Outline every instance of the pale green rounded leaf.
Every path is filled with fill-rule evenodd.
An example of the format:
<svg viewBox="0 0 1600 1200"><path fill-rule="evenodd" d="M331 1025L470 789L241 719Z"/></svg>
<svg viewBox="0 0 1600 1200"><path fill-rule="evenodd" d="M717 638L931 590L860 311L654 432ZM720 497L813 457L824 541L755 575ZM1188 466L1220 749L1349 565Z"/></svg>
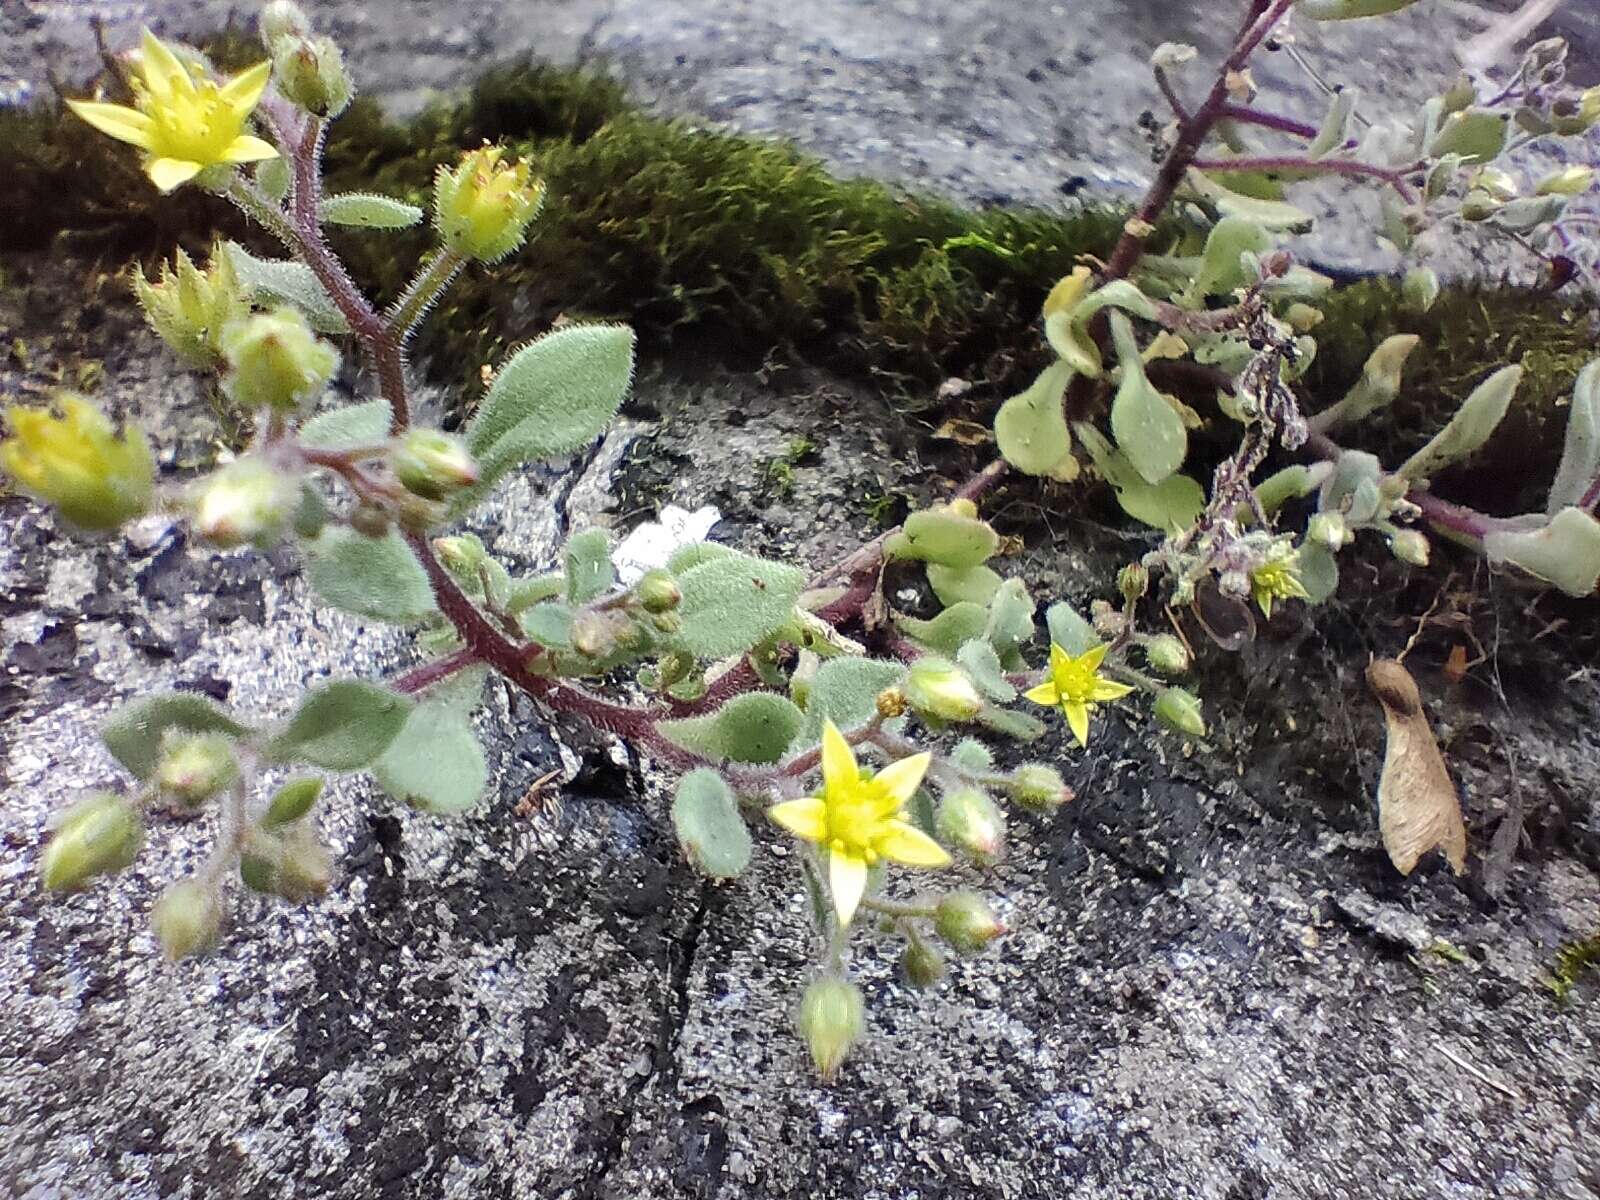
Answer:
<svg viewBox="0 0 1600 1200"><path fill-rule="evenodd" d="M795 748L815 745L820 739L824 720L831 720L838 728L847 730L858 727L875 716L877 696L883 691L900 683L905 677L906 667L899 663L859 657L830 659L819 668L807 694L805 712L806 724Z"/></svg>
<svg viewBox="0 0 1600 1200"><path fill-rule="evenodd" d="M1561 461L1549 494L1547 512L1552 516L1565 507L1576 505L1600 474L1600 360L1589 364L1580 374L1574 389Z"/></svg>
<svg viewBox="0 0 1600 1200"><path fill-rule="evenodd" d="M325 223L358 228L393 230L403 229L418 224L424 216L424 209L383 195L371 193L347 193L328 197L322 202L321 217Z"/></svg>
<svg viewBox="0 0 1600 1200"><path fill-rule="evenodd" d="M986 605L993 599L1001 584L1001 576L990 567L983 565L962 569L951 568L935 563L926 563L925 570L931 587L942 605L949 606L963 601Z"/></svg>
<svg viewBox="0 0 1600 1200"><path fill-rule="evenodd" d="M700 768L685 775L678 784L672 807L674 827L685 856L701 872L715 879L730 879L741 873L750 861L752 844L750 835L731 790L723 779L713 770Z"/></svg>
<svg viewBox="0 0 1600 1200"><path fill-rule="evenodd" d="M1065 361L1058 360L1043 371L1025 391L1007 400L996 413L994 424L997 445L1001 453L1012 466L1029 475L1074 478L1077 473L1077 462L1071 457L1072 439L1063 411L1063 393L1074 372Z"/></svg>
<svg viewBox="0 0 1600 1200"><path fill-rule="evenodd" d="M732 698L714 713L703 716L660 722L658 728L672 742L705 758L746 763L772 763L780 761L805 722L802 712L792 701L780 695L758 692Z"/></svg>
<svg viewBox="0 0 1600 1200"><path fill-rule="evenodd" d="M681 628L678 637L683 647L696 656L718 658L750 649L790 620L806 579L804 572L793 566L766 561L732 551L703 561L679 576Z"/></svg>
<svg viewBox="0 0 1600 1200"><path fill-rule="evenodd" d="M884 556L894 559L910 559L936 563L957 569L974 567L984 562L999 549L999 535L984 521L945 509L936 509L910 514L898 533L885 540Z"/></svg>
<svg viewBox="0 0 1600 1200"><path fill-rule="evenodd" d="M1168 399L1151 385L1145 373L1130 322L1120 313L1115 311L1110 319L1122 367L1122 379L1112 405L1110 423L1118 446L1146 484L1158 485L1182 467L1187 450L1187 433L1181 417Z"/></svg>
<svg viewBox="0 0 1600 1200"><path fill-rule="evenodd" d="M408 698L375 684L357 680L338 680L309 691L284 730L269 743L264 753L269 760L307 762L332 770L357 770L370 764L385 752L405 725L414 705Z"/></svg>
<svg viewBox="0 0 1600 1200"><path fill-rule="evenodd" d="M1484 550L1491 562L1512 564L1570 595L1582 597L1593 593L1600 578L1600 522L1584 510L1571 507L1560 510L1544 527L1524 531L1490 533L1483 540Z"/></svg>
<svg viewBox="0 0 1600 1200"><path fill-rule="evenodd" d="M399 532L392 529L382 537L371 538L347 526L327 525L316 538L303 543L308 583L324 602L355 615L398 624L416 624L436 612L435 599L426 573Z"/></svg>
<svg viewBox="0 0 1600 1200"><path fill-rule="evenodd" d="M248 733L248 728L234 719L223 707L203 695L175 692L135 700L116 709L101 728L101 737L110 752L129 772L142 781L153 775L160 761L164 736L170 729L193 733L221 733L235 737Z"/></svg>
<svg viewBox="0 0 1600 1200"><path fill-rule="evenodd" d="M445 703L431 702L415 707L403 727L372 768L373 775L389 795L424 812L445 816L461 814L481 800L489 777L484 751L467 716Z"/></svg>
<svg viewBox="0 0 1600 1200"><path fill-rule="evenodd" d="M616 573L611 554L611 538L604 529L595 528L584 531L572 537L567 544L564 555L567 597L570 603L576 605L586 604L609 590L616 581Z"/></svg>

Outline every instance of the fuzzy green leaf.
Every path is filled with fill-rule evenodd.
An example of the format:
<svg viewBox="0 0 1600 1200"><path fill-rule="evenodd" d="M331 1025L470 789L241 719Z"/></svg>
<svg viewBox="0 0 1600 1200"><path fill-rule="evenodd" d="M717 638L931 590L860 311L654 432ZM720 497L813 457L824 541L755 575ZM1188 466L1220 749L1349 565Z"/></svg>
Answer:
<svg viewBox="0 0 1600 1200"><path fill-rule="evenodd" d="M170 730L197 733L221 733L235 737L248 733L249 729L237 721L221 706L201 695L175 692L145 698L125 704L113 712L101 729L101 737L110 752L129 772L142 781L150 779L159 764L163 737Z"/></svg>
<svg viewBox="0 0 1600 1200"><path fill-rule="evenodd" d="M381 538L371 538L347 526L327 525L316 538L304 542L307 581L324 602L355 615L398 624L416 624L436 612L435 599L426 573L398 532L392 529Z"/></svg>
<svg viewBox="0 0 1600 1200"><path fill-rule="evenodd" d="M1171 402L1151 385L1145 373L1131 323L1119 312L1112 312L1111 319L1113 334L1122 367L1122 378L1111 408L1110 424L1118 446L1145 482L1153 486L1161 484L1182 466L1187 450L1187 432L1181 418Z"/></svg>
<svg viewBox="0 0 1600 1200"><path fill-rule="evenodd" d="M415 706L401 730L372 768L372 774L386 791L397 800L434 815L450 816L466 812L480 801L489 778L486 757L468 716L454 707L448 698L440 698Z"/></svg>
<svg viewBox="0 0 1600 1200"><path fill-rule="evenodd" d="M1523 367L1514 365L1505 367L1494 373L1471 393L1444 428L1398 470L1398 474L1409 480L1428 479L1445 466L1465 458L1481 447L1490 437L1508 409L1522 378Z"/></svg>
<svg viewBox="0 0 1600 1200"><path fill-rule="evenodd" d="M507 590L507 612L517 614L537 603L563 595L566 589L566 577L563 572L551 571L539 575L520 578L510 583Z"/></svg>
<svg viewBox="0 0 1600 1200"><path fill-rule="evenodd" d="M1552 516L1565 507L1576 506L1600 474L1600 359L1586 367L1579 375L1574 390L1561 460L1548 497L1547 513Z"/></svg>
<svg viewBox="0 0 1600 1200"><path fill-rule="evenodd" d="M545 648L555 650L570 650L574 612L568 605L556 602L543 602L534 605L520 615L520 623L527 637Z"/></svg>
<svg viewBox="0 0 1600 1200"><path fill-rule="evenodd" d="M1417 0L1295 0L1295 13L1310 20L1325 21L1338 21L1385 15L1402 10L1417 2Z"/></svg>
<svg viewBox="0 0 1600 1200"><path fill-rule="evenodd" d="M221 246L243 291L257 304L286 303L298 308L317 331L332 334L349 333L349 327L342 313L308 266L291 260L269 260L258 258L236 243L226 240Z"/></svg>
<svg viewBox="0 0 1600 1200"><path fill-rule="evenodd" d="M304 445L315 449L340 450L368 446L384 442L389 436L391 409L387 401L378 399L358 404L344 405L312 417L299 429L298 440Z"/></svg>
<svg viewBox="0 0 1600 1200"><path fill-rule="evenodd" d="M564 555L567 595L569 602L575 605L583 605L605 593L616 582L616 573L611 554L611 541L608 533L601 528L587 530L574 536L568 541Z"/></svg>
<svg viewBox="0 0 1600 1200"><path fill-rule="evenodd" d="M806 725L795 748L813 745L820 740L824 719L831 719L838 728L846 730L858 727L875 716L877 696L883 691L900 683L905 677L906 669L902 664L859 657L834 658L822 664L810 685L805 707Z"/></svg>
<svg viewBox="0 0 1600 1200"><path fill-rule="evenodd" d="M321 218L326 223L343 226L372 229L395 230L407 228L419 224L425 214L422 208L379 194L358 192L341 194L325 198L321 206Z"/></svg>
<svg viewBox="0 0 1600 1200"><path fill-rule="evenodd" d="M992 700L1008 704L1017 698L1016 688L1006 679L1000 658L995 649L989 642L975 639L962 645L956 656L957 661L968 673L976 685Z"/></svg>
<svg viewBox="0 0 1600 1200"><path fill-rule="evenodd" d="M885 558L920 560L959 569L981 565L999 549L999 536L985 521L945 509L934 509L910 514L899 532L884 541Z"/></svg>
<svg viewBox="0 0 1600 1200"><path fill-rule="evenodd" d="M1091 623L1066 602L1056 602L1046 610L1046 623L1051 642L1062 647L1067 653L1075 657L1082 655L1099 643L1100 639Z"/></svg>
<svg viewBox="0 0 1600 1200"><path fill-rule="evenodd" d="M951 606L930 621L903 616L897 619L897 625L906 636L939 653L952 657L957 653L961 645L972 639L985 637L989 619L989 610L984 606L963 602Z"/></svg>
<svg viewBox="0 0 1600 1200"><path fill-rule="evenodd" d="M978 721L995 732L1025 742L1030 742L1039 738L1046 732L1046 727L1042 721L1026 713L1013 709L993 707L987 707L979 713Z"/></svg>
<svg viewBox="0 0 1600 1200"><path fill-rule="evenodd" d="M1243 264L1244 254L1260 255L1271 246L1271 238L1258 223L1239 217L1225 217L1216 224L1208 234L1200 268L1189 289L1186 299L1192 305L1197 305L1206 296L1228 296L1236 289L1255 281L1246 274Z"/></svg>
<svg viewBox="0 0 1600 1200"><path fill-rule="evenodd" d="M1570 595L1581 597L1592 594L1600 580L1600 522L1584 510L1571 507L1561 510L1542 527L1527 531L1492 532L1483 539L1484 551L1492 563L1510 563Z"/></svg>
<svg viewBox="0 0 1600 1200"><path fill-rule="evenodd" d="M711 560L737 554L735 550L721 543L702 541L688 544L675 551L667 562L667 569L675 575L680 575L694 567Z"/></svg>
<svg viewBox="0 0 1600 1200"><path fill-rule="evenodd" d="M1059 359L1043 371L1027 389L1003 403L995 416L994 427L998 448L1008 463L1028 475L1051 476L1069 480L1077 476L1078 464L1071 454L1072 439L1063 410L1063 394L1074 370L1065 362Z"/></svg>
<svg viewBox="0 0 1600 1200"><path fill-rule="evenodd" d="M1339 579L1339 571L1335 554L1324 545L1313 542L1307 542L1301 546L1297 554L1297 563L1300 580L1307 593L1306 602L1312 605L1323 603L1336 593Z"/></svg>
<svg viewBox="0 0 1600 1200"><path fill-rule="evenodd" d="M929 583L942 605L948 606L961 602L968 602L986 605L992 600L1002 581L998 573L985 564L963 569L956 569L929 562L925 567Z"/></svg>
<svg viewBox="0 0 1600 1200"><path fill-rule="evenodd" d="M1014 578L1005 580L991 601L984 635L1002 660L1007 660L1023 645L1032 640L1035 631L1033 618L1036 605L1022 580Z"/></svg>
<svg viewBox="0 0 1600 1200"><path fill-rule="evenodd" d="M678 579L682 596L678 612L681 618L680 642L690 653L703 657L717 658L748 650L772 634L790 619L807 577L801 569L732 552L711 558L684 572Z"/></svg>
<svg viewBox="0 0 1600 1200"><path fill-rule="evenodd" d="M1307 158L1320 159L1342 147L1347 139L1349 124L1359 98L1359 89L1347 86L1336 89L1331 96L1329 108L1315 138L1307 148Z"/></svg>
<svg viewBox="0 0 1600 1200"><path fill-rule="evenodd" d="M582 325L554 331L520 348L501 368L466 432L468 447L479 465L481 480L464 503L475 501L504 474L522 463L568 455L596 439L615 416L633 376L634 336L631 329L617 325Z"/></svg>
<svg viewBox="0 0 1600 1200"><path fill-rule="evenodd" d="M971 737L960 740L951 751L949 757L954 764L971 772L985 772L992 769L994 761L992 751L981 741Z"/></svg>
<svg viewBox="0 0 1600 1200"><path fill-rule="evenodd" d="M264 754L271 761L307 762L332 770L349 771L368 766L387 750L407 721L414 706L409 699L375 684L357 680L340 680L310 690L284 730L269 743Z"/></svg>
<svg viewBox="0 0 1600 1200"><path fill-rule="evenodd" d="M714 713L703 716L660 722L658 728L672 742L706 758L747 763L774 763L782 758L804 723L803 712L791 701L777 694L756 692L732 698Z"/></svg>
<svg viewBox="0 0 1600 1200"><path fill-rule="evenodd" d="M674 828L686 858L703 873L715 879L729 879L737 876L747 867L751 856L752 840L731 790L723 779L713 770L701 768L687 773L679 782L672 806Z"/></svg>

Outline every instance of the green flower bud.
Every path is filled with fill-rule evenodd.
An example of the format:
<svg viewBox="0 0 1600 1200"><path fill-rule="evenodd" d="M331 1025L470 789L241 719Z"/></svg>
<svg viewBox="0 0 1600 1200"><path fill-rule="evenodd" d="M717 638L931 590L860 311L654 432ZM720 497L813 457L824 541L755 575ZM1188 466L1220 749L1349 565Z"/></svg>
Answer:
<svg viewBox="0 0 1600 1200"><path fill-rule="evenodd" d="M443 500L456 491L474 484L480 479L478 467L461 439L437 430L427 429L412 429L403 436L391 451L390 465L398 481L414 495L433 501Z"/></svg>
<svg viewBox="0 0 1600 1200"><path fill-rule="evenodd" d="M908 983L917 989L926 989L937 985L946 974L946 964L943 956L936 947L920 939L909 941L901 957L902 969Z"/></svg>
<svg viewBox="0 0 1600 1200"><path fill-rule="evenodd" d="M912 665L901 687L907 702L919 715L941 721L965 721L973 719L983 707L983 698L965 672L953 664L933 656L923 656Z"/></svg>
<svg viewBox="0 0 1600 1200"><path fill-rule="evenodd" d="M1459 211L1463 219L1476 222L1487 220L1496 214L1503 205L1486 191L1474 189L1466 194L1461 203Z"/></svg>
<svg viewBox="0 0 1600 1200"><path fill-rule="evenodd" d="M282 535L299 499L295 481L256 456L246 456L224 467L200 483L192 503L194 528L202 538L220 548L232 548L251 543L264 547L270 545Z"/></svg>
<svg viewBox="0 0 1600 1200"><path fill-rule="evenodd" d="M617 647L615 633L610 622L601 614L585 612L579 614L572 623L571 640L573 648L585 657L598 658L609 656Z"/></svg>
<svg viewBox="0 0 1600 1200"><path fill-rule="evenodd" d="M1596 173L1593 168L1582 166L1571 166L1543 177L1536 189L1538 195L1550 195L1573 196L1588 192L1594 185Z"/></svg>
<svg viewBox="0 0 1600 1200"><path fill-rule="evenodd" d="M479 570L487 560L487 552L482 542L476 535L468 534L435 538L432 544L442 563L457 579L466 582L477 582Z"/></svg>
<svg viewBox="0 0 1600 1200"><path fill-rule="evenodd" d="M864 1001L860 990L852 982L833 976L826 976L815 981L808 987L802 999L798 1024L819 1073L824 1080L830 1080L864 1031Z"/></svg>
<svg viewBox="0 0 1600 1200"><path fill-rule="evenodd" d="M264 406L287 412L318 396L339 365L339 355L332 345L316 337L302 312L287 305L232 322L222 332L220 347L230 369L223 379L223 390L234 403L245 410Z"/></svg>
<svg viewBox="0 0 1600 1200"><path fill-rule="evenodd" d="M148 443L141 431L131 427L119 434L110 421L90 402L69 392L55 398L54 411L11 406L5 412L12 436L0 441L0 471L44 503L54 505L66 520L85 529L109 530L147 511L152 503L155 465Z"/></svg>
<svg viewBox="0 0 1600 1200"><path fill-rule="evenodd" d="M344 65L341 51L332 40L324 36L301 35L282 35L269 45L273 63L273 78L280 92L291 102L317 117L332 118L345 110L353 96L353 89Z"/></svg>
<svg viewBox="0 0 1600 1200"><path fill-rule="evenodd" d="M1117 582L1119 591L1125 599L1131 602L1137 600L1146 594L1149 584L1149 571L1142 564L1129 564L1119 571Z"/></svg>
<svg viewBox="0 0 1600 1200"><path fill-rule="evenodd" d="M200 271L181 248L176 253L176 267L164 262L158 279L151 281L136 267L131 274L132 288L150 326L187 364L208 370L222 361L221 334L227 325L248 315L250 306L237 280L228 255L214 249L205 272Z"/></svg>
<svg viewBox="0 0 1600 1200"><path fill-rule="evenodd" d="M290 0L273 0L263 7L259 19L260 36L265 47L270 53L275 42L286 37L304 37L310 35L312 28L309 19L301 8Z"/></svg>
<svg viewBox="0 0 1600 1200"><path fill-rule="evenodd" d="M1336 552L1355 539L1342 513L1333 511L1315 513L1308 524L1306 534L1306 542L1323 546L1328 550Z"/></svg>
<svg viewBox="0 0 1600 1200"><path fill-rule="evenodd" d="M641 606L648 612L655 614L670 612L676 609L681 602L682 594L677 582L670 572L657 568L646 572L634 587L634 592Z"/></svg>
<svg viewBox="0 0 1600 1200"><path fill-rule="evenodd" d="M983 950L1004 932L1004 928L986 901L972 892L956 892L941 898L936 909L934 923L937 933L952 948L961 953L975 953Z"/></svg>
<svg viewBox="0 0 1600 1200"><path fill-rule="evenodd" d="M275 792L261 821L262 828L273 829L298 821L308 813L321 794L323 782L320 778L312 776L292 778Z"/></svg>
<svg viewBox="0 0 1600 1200"><path fill-rule="evenodd" d="M1555 132L1564 136L1575 136L1585 134L1600 121L1600 85L1588 89L1577 98L1563 97L1551 107L1551 125Z"/></svg>
<svg viewBox="0 0 1600 1200"><path fill-rule="evenodd" d="M655 629L659 632L670 636L679 632L682 627L682 617L675 612L652 614L651 622Z"/></svg>
<svg viewBox="0 0 1600 1200"><path fill-rule="evenodd" d="M1199 698L1184 688L1172 687L1163 690L1156 699L1154 711L1157 721L1169 730L1196 738L1205 736L1206 728Z"/></svg>
<svg viewBox="0 0 1600 1200"><path fill-rule="evenodd" d="M1144 645L1145 656L1151 667L1163 675L1174 676L1186 673L1192 665L1192 655L1181 639L1171 634L1159 634L1151 637Z"/></svg>
<svg viewBox="0 0 1600 1200"><path fill-rule="evenodd" d="M1430 547L1427 537L1419 531L1411 529L1396 530L1389 538L1390 550L1397 559L1415 566L1423 567L1428 564Z"/></svg>
<svg viewBox="0 0 1600 1200"><path fill-rule="evenodd" d="M172 730L163 738L163 752L156 771L155 781L163 794L190 808L197 807L218 794L238 778L239 770L229 738L219 733L196 734Z"/></svg>
<svg viewBox="0 0 1600 1200"><path fill-rule="evenodd" d="M435 177L434 220L442 240L451 251L482 262L495 262L519 248L531 223L542 205L544 184L531 180L527 162L502 162L503 148L486 146L466 153L454 170L442 166Z"/></svg>
<svg viewBox="0 0 1600 1200"><path fill-rule="evenodd" d="M191 878L169 886L153 908L151 915L152 926L167 957L173 961L208 951L216 944L220 932L222 913L215 887Z"/></svg>
<svg viewBox="0 0 1600 1200"><path fill-rule="evenodd" d="M280 835L257 830L250 835L240 858L240 876L246 886L258 892L277 896L291 903L302 903L321 896L329 889L332 877L332 861L329 853L308 826L296 824Z"/></svg>
<svg viewBox="0 0 1600 1200"><path fill-rule="evenodd" d="M353 509L348 518L350 526L357 532L368 538L377 539L385 537L391 529L391 517L389 512L380 505L362 502Z"/></svg>
<svg viewBox="0 0 1600 1200"><path fill-rule="evenodd" d="M121 870L132 863L143 843L144 829L139 812L130 802L115 794L101 793L82 800L66 811L41 856L41 880L46 888L59 891L77 890L97 875Z"/></svg>
<svg viewBox="0 0 1600 1200"><path fill-rule="evenodd" d="M996 862L1004 849L1005 819L999 808L985 792L975 788L965 788L946 794L937 811L936 826L940 840L960 847L985 864Z"/></svg>
<svg viewBox="0 0 1600 1200"><path fill-rule="evenodd" d="M1019 767L1008 780L1010 796L1025 808L1045 814L1051 813L1072 798L1072 793L1057 770L1044 764L1030 763Z"/></svg>

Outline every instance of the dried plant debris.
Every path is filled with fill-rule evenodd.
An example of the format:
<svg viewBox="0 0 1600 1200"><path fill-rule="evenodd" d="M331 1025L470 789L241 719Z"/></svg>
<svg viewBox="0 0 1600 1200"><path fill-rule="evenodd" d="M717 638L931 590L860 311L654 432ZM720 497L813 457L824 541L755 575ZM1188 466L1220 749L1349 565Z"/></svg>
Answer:
<svg viewBox="0 0 1600 1200"><path fill-rule="evenodd" d="M1467 837L1458 795L1423 709L1417 683L1402 664L1394 660L1376 660L1367 668L1367 681L1386 712L1387 746L1379 788L1380 826L1384 847L1391 861L1403 875L1409 875L1423 856L1438 848L1458 875L1465 871Z"/></svg>

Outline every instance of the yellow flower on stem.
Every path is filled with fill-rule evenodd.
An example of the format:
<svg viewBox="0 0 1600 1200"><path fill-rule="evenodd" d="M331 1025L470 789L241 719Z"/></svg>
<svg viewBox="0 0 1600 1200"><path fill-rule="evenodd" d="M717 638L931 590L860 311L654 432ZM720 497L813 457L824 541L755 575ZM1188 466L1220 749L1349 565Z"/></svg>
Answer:
<svg viewBox="0 0 1600 1200"><path fill-rule="evenodd" d="M12 435L0 442L0 470L45 503L53 504L68 521L87 529L109 530L147 511L152 501L155 463L148 443L140 430L131 427L120 433L106 416L84 398L66 392L55 399L55 411L12 406L4 413Z"/></svg>
<svg viewBox="0 0 1600 1200"><path fill-rule="evenodd" d="M72 111L99 131L146 151L145 171L161 192L170 192L209 167L277 158L277 150L267 142L245 132L245 126L267 83L272 65L265 61L220 84L205 77L198 67L190 68L166 45L145 29L136 72L130 82L134 91L134 106L75 100L67 102Z"/></svg>
<svg viewBox="0 0 1600 1200"><path fill-rule="evenodd" d="M862 771L848 742L831 721L824 724L821 750L822 794L779 803L767 810L772 820L800 838L823 847L827 851L830 889L841 927L850 923L866 891L869 868L883 859L917 867L944 867L953 860L939 844L905 820L904 809L923 779L933 756L924 753L896 761L875 774Z"/></svg>
<svg viewBox="0 0 1600 1200"><path fill-rule="evenodd" d="M1060 708L1080 746L1086 746L1092 709L1097 704L1118 699L1133 691L1133 687L1105 678L1099 671L1109 647L1102 642L1074 658L1058 644L1052 643L1047 679L1025 693L1026 698L1041 705Z"/></svg>
<svg viewBox="0 0 1600 1200"><path fill-rule="evenodd" d="M1250 573L1251 594L1266 618L1270 619L1274 601L1286 599L1309 599L1309 594L1298 575L1298 566L1294 553L1285 551L1265 560Z"/></svg>

